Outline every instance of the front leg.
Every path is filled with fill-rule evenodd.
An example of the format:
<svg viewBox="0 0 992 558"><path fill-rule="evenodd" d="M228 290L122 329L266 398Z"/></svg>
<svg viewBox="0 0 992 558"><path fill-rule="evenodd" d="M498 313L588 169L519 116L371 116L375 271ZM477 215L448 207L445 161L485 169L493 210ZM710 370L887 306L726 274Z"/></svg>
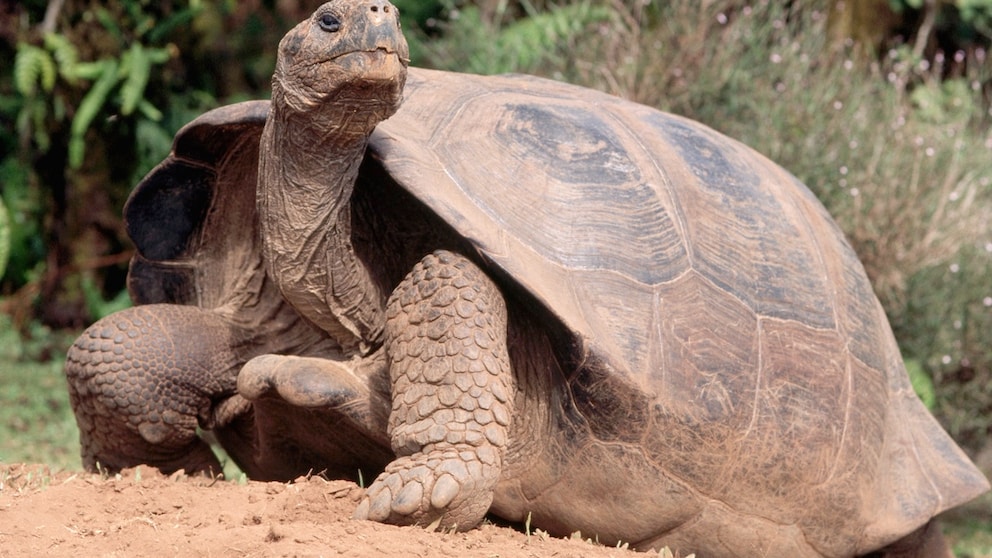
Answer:
<svg viewBox="0 0 992 558"><path fill-rule="evenodd" d="M397 457L369 488L354 516L393 523L427 525L439 519L441 526L469 529L477 525L490 507L500 474L512 409L513 379L506 343L507 322L506 307L499 289L482 271L466 258L441 250L422 259L394 291L387 305L385 344L392 386L392 408L389 420L390 443Z"/></svg>

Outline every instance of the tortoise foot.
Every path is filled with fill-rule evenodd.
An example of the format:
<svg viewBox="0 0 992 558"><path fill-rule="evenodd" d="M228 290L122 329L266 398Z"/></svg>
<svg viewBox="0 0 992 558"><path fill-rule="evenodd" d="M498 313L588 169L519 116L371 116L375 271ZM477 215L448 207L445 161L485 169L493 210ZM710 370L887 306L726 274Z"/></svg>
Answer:
<svg viewBox="0 0 992 558"><path fill-rule="evenodd" d="M370 486L354 514L355 519L365 519L396 524L425 526L438 522L439 527L468 530L480 523L492 502L494 489L499 478L499 457L492 448L475 448L467 446L460 448L456 447L399 458L388 465L385 470Z"/></svg>
<svg viewBox="0 0 992 558"><path fill-rule="evenodd" d="M369 398L369 388L354 371L356 367L348 363L320 358L265 354L251 359L242 369L238 378L238 392L250 401L258 401L268 397L276 397L291 405L304 408L341 407L352 405L354 401Z"/></svg>

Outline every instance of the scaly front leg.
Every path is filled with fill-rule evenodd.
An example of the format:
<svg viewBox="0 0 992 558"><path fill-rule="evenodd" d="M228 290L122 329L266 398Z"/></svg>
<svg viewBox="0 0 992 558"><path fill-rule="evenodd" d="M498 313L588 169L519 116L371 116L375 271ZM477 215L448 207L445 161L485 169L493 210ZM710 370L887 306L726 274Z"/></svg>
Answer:
<svg viewBox="0 0 992 558"><path fill-rule="evenodd" d="M448 252L439 252L425 257L401 283L388 300L385 344L392 385L392 409L389 421L391 446L397 457L373 483L355 513L355 517L404 524L428 524L439 519L442 526L466 530L478 525L489 508L500 474L512 409L513 379L506 344L507 318L503 297L493 282L468 259Z"/></svg>

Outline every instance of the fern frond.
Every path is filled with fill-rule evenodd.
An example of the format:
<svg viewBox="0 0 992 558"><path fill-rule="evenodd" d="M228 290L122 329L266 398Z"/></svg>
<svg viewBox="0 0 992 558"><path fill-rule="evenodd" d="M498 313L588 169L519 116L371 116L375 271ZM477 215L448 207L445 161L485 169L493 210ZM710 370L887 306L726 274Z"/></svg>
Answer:
<svg viewBox="0 0 992 558"><path fill-rule="evenodd" d="M140 43L134 43L122 59L122 69L125 74L124 82L120 89L121 99L121 115L130 115L143 99L146 86L148 82L152 63L148 54Z"/></svg>
<svg viewBox="0 0 992 558"><path fill-rule="evenodd" d="M56 33L47 33L44 38L45 48L51 52L58 67L59 74L67 81L71 82L75 82L77 77L75 69L78 64L78 50L66 36Z"/></svg>
<svg viewBox="0 0 992 558"><path fill-rule="evenodd" d="M82 163L85 150L84 136L91 123L106 103L110 93L119 80L118 74L119 66L116 60L104 60L99 63L103 66L101 74L79 104L72 122L69 149L69 162L71 168L78 168Z"/></svg>
<svg viewBox="0 0 992 558"><path fill-rule="evenodd" d="M51 92L54 88L58 73L55 61L46 51L43 56L39 57L40 69L40 74L42 90L47 93Z"/></svg>
<svg viewBox="0 0 992 558"><path fill-rule="evenodd" d="M22 43L18 45L14 63L14 75L15 87L20 94L26 97L32 96L36 93L39 83L44 91L49 92L53 89L57 75L55 63L47 51L37 46Z"/></svg>
<svg viewBox="0 0 992 558"><path fill-rule="evenodd" d="M51 139L47 130L46 122L46 118L48 114L47 103L42 99L38 99L33 102L25 105L24 110L29 110L31 114L31 127L33 131L33 139L40 152L47 152L51 144Z"/></svg>
<svg viewBox="0 0 992 558"><path fill-rule="evenodd" d="M37 78L39 70L35 59L39 56L38 48L22 43L18 45L14 63L14 80L17 91L22 95L26 97L32 96L36 90Z"/></svg>

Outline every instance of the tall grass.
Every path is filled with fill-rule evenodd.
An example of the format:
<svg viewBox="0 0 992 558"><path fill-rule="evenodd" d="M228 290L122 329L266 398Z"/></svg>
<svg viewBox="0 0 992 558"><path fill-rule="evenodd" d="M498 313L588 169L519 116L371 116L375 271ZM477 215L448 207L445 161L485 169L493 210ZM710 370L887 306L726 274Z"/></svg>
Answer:
<svg viewBox="0 0 992 558"><path fill-rule="evenodd" d="M919 362L936 383L935 411L958 439L975 445L988 435L992 419L992 136L987 102L981 92L992 83L992 70L984 52L948 53L929 60L915 59L910 48L898 48L869 58L856 45L831 42L826 2L809 0L788 2L727 0L609 1L570 0L557 3L524 24L465 8L446 21L444 39L425 45L423 62L439 68L486 73L514 71L540 74L585 85L699 120L756 148L794 173L818 195L844 230L861 259L890 318L905 357Z"/></svg>

